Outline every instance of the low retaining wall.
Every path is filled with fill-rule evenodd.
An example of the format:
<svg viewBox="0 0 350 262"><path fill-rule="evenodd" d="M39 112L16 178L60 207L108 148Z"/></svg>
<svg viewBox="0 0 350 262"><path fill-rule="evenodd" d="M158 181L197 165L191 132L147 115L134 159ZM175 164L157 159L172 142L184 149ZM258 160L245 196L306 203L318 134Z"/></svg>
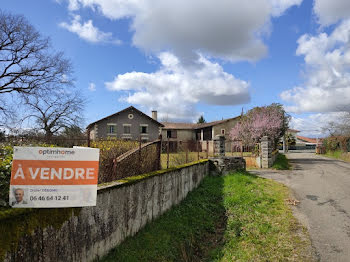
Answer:
<svg viewBox="0 0 350 262"><path fill-rule="evenodd" d="M219 157L216 157L210 158L210 170L211 174L216 175L224 175L235 171L242 170L246 170L246 163L245 159L241 157L236 157L223 156Z"/></svg>
<svg viewBox="0 0 350 262"><path fill-rule="evenodd" d="M0 261L91 261L105 255L113 248L120 243L127 237L135 234L150 221L158 217L172 206L177 204L186 197L188 193L198 186L204 177L209 174L209 163L206 159L196 163L184 165L180 167L158 171L148 174L125 179L98 186L97 207L70 208L60 209L38 209L34 210L12 209L7 212L0 212Z"/></svg>
<svg viewBox="0 0 350 262"><path fill-rule="evenodd" d="M259 156L244 156L243 158L245 159L246 163L246 167L251 168L261 168L261 157Z"/></svg>

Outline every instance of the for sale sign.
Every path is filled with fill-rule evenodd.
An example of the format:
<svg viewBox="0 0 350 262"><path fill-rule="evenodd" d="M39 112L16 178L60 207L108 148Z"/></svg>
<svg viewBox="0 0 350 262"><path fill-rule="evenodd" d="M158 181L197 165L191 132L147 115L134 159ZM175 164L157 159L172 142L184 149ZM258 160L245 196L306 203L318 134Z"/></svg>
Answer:
<svg viewBox="0 0 350 262"><path fill-rule="evenodd" d="M27 208L77 207L84 206L96 206L99 157L99 149L85 148L58 148L36 147L14 147L14 154L12 166L11 180L9 198L11 207Z"/></svg>

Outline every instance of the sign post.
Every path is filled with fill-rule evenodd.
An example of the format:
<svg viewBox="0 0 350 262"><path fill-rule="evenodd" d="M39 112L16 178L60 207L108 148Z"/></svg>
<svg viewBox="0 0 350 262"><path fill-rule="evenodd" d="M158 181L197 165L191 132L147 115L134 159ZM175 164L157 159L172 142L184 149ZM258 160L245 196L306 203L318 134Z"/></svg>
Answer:
<svg viewBox="0 0 350 262"><path fill-rule="evenodd" d="M99 157L99 149L85 148L59 148L37 147L14 147L14 154L12 166L11 179L9 197L11 206L15 208L43 208L95 206L96 205Z"/></svg>

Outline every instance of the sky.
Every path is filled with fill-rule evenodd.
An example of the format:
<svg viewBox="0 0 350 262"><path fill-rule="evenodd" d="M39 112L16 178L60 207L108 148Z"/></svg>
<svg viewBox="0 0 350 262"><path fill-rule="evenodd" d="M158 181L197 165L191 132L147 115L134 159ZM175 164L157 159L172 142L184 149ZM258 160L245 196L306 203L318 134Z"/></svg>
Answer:
<svg viewBox="0 0 350 262"><path fill-rule="evenodd" d="M301 131L300 135L315 137L323 136L322 126L342 115L344 110L350 110L350 0L252 0L248 1L234 0L179 0L175 1L165 0L0 0L0 10L15 14L22 14L44 36L50 37L55 50L62 51L73 63L75 84L88 100L84 114L86 125L132 105L150 116L152 110L158 110L158 119L162 121L195 122L201 114L208 122L236 116L254 107L280 102L292 117L290 127Z"/></svg>

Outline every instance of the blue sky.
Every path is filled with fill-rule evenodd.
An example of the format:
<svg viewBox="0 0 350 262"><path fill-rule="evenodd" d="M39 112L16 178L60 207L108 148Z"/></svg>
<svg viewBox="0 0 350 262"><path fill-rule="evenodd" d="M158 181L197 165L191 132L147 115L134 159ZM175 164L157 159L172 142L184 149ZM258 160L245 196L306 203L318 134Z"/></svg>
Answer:
<svg viewBox="0 0 350 262"><path fill-rule="evenodd" d="M16 14L23 14L34 27L44 36L49 36L55 49L63 52L73 62L75 84L88 99L85 112L86 124L133 105L148 114L157 109L160 120L195 121L202 113L207 122L235 116L256 106L268 105L274 102L281 103L293 117L291 127L301 130L304 136L322 136L321 127L327 122L338 118L350 103L350 48L350 0L253 0L244 2L236 0L208 1L180 1L94 0L2 0L0 9Z"/></svg>

